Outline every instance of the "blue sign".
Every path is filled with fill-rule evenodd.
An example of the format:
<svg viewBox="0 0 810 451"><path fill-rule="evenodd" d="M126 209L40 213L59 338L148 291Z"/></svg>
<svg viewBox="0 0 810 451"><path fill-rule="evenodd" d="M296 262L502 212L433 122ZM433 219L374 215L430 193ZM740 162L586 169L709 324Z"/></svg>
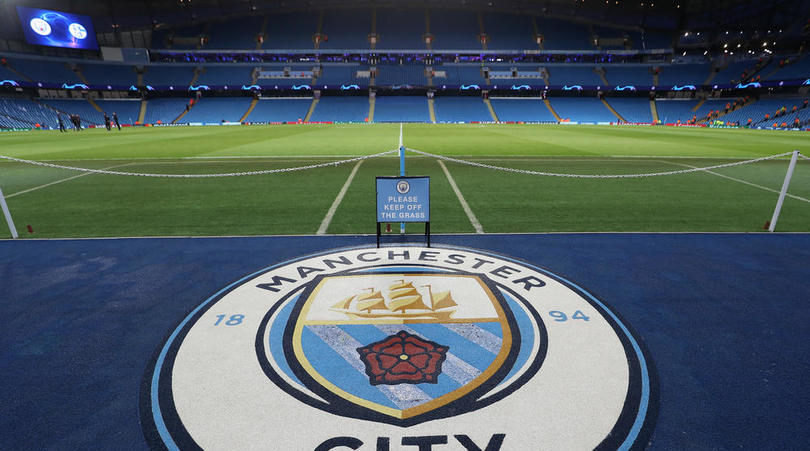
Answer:
<svg viewBox="0 0 810 451"><path fill-rule="evenodd" d="M91 18L87 16L55 11L17 6L17 11L24 34L29 44L82 49L98 49L96 37Z"/></svg>
<svg viewBox="0 0 810 451"><path fill-rule="evenodd" d="M692 91L696 90L696 87L693 85L684 85L682 86L674 85L672 88L673 91L692 90Z"/></svg>
<svg viewBox="0 0 810 451"><path fill-rule="evenodd" d="M430 222L430 204L429 200L430 186L430 179L426 176L419 177L376 177L377 210L377 222Z"/></svg>
<svg viewBox="0 0 810 451"><path fill-rule="evenodd" d="M566 85L561 89L568 91L569 90L573 90L582 91L582 89L583 89L581 85L574 85L570 86Z"/></svg>

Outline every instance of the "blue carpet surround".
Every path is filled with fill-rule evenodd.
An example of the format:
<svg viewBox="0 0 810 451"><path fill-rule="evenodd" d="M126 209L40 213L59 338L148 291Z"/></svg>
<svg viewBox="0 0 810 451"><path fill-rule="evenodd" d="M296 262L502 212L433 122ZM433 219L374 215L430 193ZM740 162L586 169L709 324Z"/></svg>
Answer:
<svg viewBox="0 0 810 451"><path fill-rule="evenodd" d="M810 439L807 417L810 395L805 383L810 370L807 326L810 322L810 234L553 234L549 235L436 235L431 242L437 246L458 246L489 251L523 260L573 281L604 302L633 329L651 362L655 392L651 399L652 430L637 447L649 444L649 449L789 449L804 446ZM0 241L0 309L0 368L4 381L0 388L0 449L146 449L150 446L141 427L141 391L145 376L171 331L201 302L228 284L270 265L329 249L373 245L374 236L201 238Z"/></svg>

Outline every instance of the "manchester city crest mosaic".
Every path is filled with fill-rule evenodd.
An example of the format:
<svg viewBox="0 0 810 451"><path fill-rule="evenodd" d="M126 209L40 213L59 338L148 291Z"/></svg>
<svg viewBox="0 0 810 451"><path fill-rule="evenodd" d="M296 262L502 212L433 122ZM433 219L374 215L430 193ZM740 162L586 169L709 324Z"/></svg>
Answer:
<svg viewBox="0 0 810 451"><path fill-rule="evenodd" d="M207 299L174 329L147 372L142 392L142 413L145 435L154 447L221 449L418 449L503 449L549 449L626 448L643 446L651 426L655 396L649 360L626 324L603 303L569 281L526 263L489 253L457 248L396 247L335 250L276 265L243 278ZM280 448L262 445L272 443L287 443Z"/></svg>

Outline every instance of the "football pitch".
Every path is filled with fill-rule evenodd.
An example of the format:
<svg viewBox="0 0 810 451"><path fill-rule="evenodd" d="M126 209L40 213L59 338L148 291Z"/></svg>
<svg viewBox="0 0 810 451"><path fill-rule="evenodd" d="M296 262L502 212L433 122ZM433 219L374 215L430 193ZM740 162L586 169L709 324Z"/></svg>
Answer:
<svg viewBox="0 0 810 451"><path fill-rule="evenodd" d="M92 237L273 235L290 234L373 234L375 230L375 177L398 175L399 163L396 153L384 156L279 174L202 178L131 177L80 172L6 161L0 162L0 185L22 238ZM641 178L580 179L522 174L466 165L406 152L406 174L431 177L431 228L434 233L644 232L759 232L771 217L788 165L788 157L704 172ZM91 169L157 174L204 174L270 170L336 162L398 149L400 124L311 124L228 127L132 128L117 133L99 129L61 134L57 132L17 132L0 134L0 155ZM754 130L552 125L404 124L404 144L407 148L484 164L516 169L571 174L633 174L666 172L751 159L798 150L810 156L810 143L804 133ZM776 231L810 232L810 161L799 159ZM11 236L4 220L0 226L0 236ZM408 232L422 232L422 225L412 224Z"/></svg>

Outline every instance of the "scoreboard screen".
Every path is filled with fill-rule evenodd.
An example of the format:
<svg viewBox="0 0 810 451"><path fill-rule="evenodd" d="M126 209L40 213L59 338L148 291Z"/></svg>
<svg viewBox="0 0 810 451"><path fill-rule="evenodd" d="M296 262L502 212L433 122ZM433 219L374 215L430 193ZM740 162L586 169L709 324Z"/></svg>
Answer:
<svg viewBox="0 0 810 451"><path fill-rule="evenodd" d="M55 11L17 6L17 11L25 37L29 44L68 48L96 50L98 46L91 18L87 16Z"/></svg>

